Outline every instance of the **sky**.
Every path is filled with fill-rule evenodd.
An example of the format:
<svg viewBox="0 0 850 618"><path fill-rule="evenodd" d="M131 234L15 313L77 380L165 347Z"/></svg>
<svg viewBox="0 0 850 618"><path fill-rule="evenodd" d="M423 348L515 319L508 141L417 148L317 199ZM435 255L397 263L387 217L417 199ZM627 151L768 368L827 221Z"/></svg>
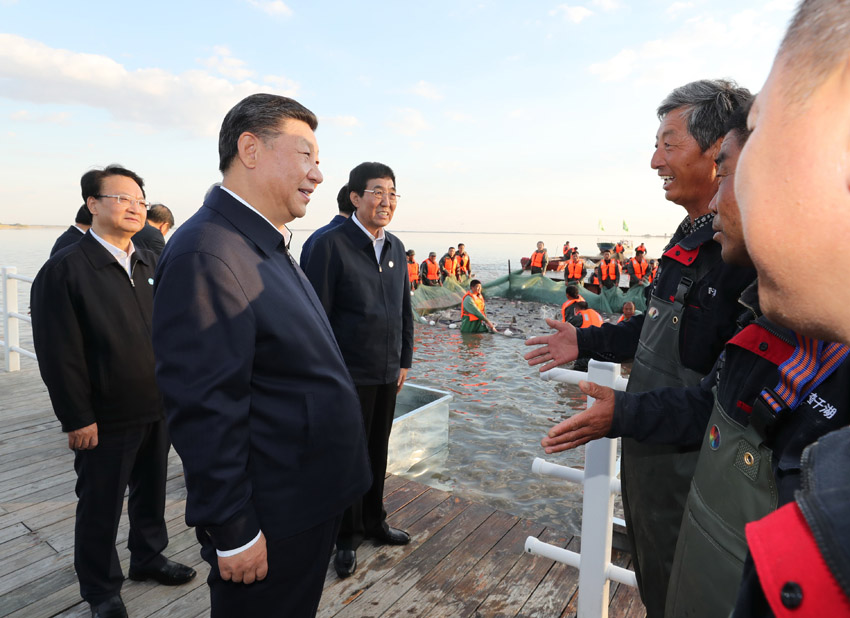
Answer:
<svg viewBox="0 0 850 618"><path fill-rule="evenodd" d="M657 173L649 167L657 126L656 107L673 88L702 78L731 78L756 93L761 88L795 5L793 0L628 0L511 1L425 0L417 2L270 0L150 1L142 2L0 0L0 223L69 225L81 202L79 178L88 169L118 162L144 177L148 199L169 205L179 224L197 210L208 187L218 180L217 133L226 111L250 93L269 92L293 97L316 113L323 183L315 192L306 216L289 227L308 230L325 224L336 212L336 195L354 165L377 160L393 167L400 199L390 230L441 231L596 233L601 223L608 234L627 225L631 234L670 234L686 213L665 199Z"/></svg>

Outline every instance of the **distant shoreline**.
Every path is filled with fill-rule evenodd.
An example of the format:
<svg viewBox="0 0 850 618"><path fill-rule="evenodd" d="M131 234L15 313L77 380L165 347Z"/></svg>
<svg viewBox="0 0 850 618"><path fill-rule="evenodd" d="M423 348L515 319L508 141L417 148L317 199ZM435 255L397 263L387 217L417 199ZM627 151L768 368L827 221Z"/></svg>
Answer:
<svg viewBox="0 0 850 618"><path fill-rule="evenodd" d="M41 225L19 224L8 224L0 223L0 229L24 230L27 229L59 229L65 226L57 225Z"/></svg>

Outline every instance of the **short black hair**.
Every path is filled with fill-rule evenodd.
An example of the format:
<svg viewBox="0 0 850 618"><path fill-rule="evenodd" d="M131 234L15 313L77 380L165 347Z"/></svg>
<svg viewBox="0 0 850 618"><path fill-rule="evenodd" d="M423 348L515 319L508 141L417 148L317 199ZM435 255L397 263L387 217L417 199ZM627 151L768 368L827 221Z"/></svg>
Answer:
<svg viewBox="0 0 850 618"><path fill-rule="evenodd" d="M349 192L356 192L361 198L366 188L367 182L372 179L389 178L395 183L396 179L393 170L388 166L384 164L376 162L364 162L352 169L350 173L348 182Z"/></svg>
<svg viewBox="0 0 850 618"><path fill-rule="evenodd" d="M567 297L572 298L578 298L579 294L578 288L575 284L571 284L566 286L566 293Z"/></svg>
<svg viewBox="0 0 850 618"><path fill-rule="evenodd" d="M589 304L585 301L577 301L579 302L575 303L577 309L582 310L590 309L589 308Z"/></svg>
<svg viewBox="0 0 850 618"><path fill-rule="evenodd" d="M477 279L474 279L470 281L470 288L471 288L477 285L481 285L481 281Z"/></svg>
<svg viewBox="0 0 850 618"><path fill-rule="evenodd" d="M147 214L147 219L153 223L161 224L166 223L171 227L174 227L175 221L171 210L166 206L162 204L153 204Z"/></svg>
<svg viewBox="0 0 850 618"><path fill-rule="evenodd" d="M87 207L84 203L78 210L75 219L75 223L83 225L91 226L93 221L93 217L91 213Z"/></svg>
<svg viewBox="0 0 850 618"><path fill-rule="evenodd" d="M83 200L86 201L90 197L95 197L101 194L102 188L102 183L105 178L118 175L127 177L136 182L142 191L143 198L146 196L144 189L144 182L142 178L130 170L116 164L112 164L102 169L94 169L87 172L82 176L80 181Z"/></svg>
<svg viewBox="0 0 850 618"><path fill-rule="evenodd" d="M350 215L356 210L350 199L350 192L347 183L341 187L337 196L338 212Z"/></svg>
<svg viewBox="0 0 850 618"><path fill-rule="evenodd" d="M304 121L314 132L318 125L318 120L314 113L293 99L277 95L258 93L245 98L235 105L226 115L222 123L219 135L219 169L223 173L229 168L238 151L238 140L243 133L250 132L267 142L278 135L282 120L290 119Z"/></svg>

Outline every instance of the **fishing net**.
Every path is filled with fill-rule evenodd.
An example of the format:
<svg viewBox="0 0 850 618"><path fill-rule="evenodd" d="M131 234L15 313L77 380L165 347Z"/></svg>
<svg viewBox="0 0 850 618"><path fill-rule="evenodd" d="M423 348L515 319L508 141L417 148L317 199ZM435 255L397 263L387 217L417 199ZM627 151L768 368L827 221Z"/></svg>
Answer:
<svg viewBox="0 0 850 618"><path fill-rule="evenodd" d="M543 303L560 307L566 299L564 282L552 280L542 275L529 275L521 270L517 270L509 274L483 284L486 297L497 297ZM421 286L416 290L412 299L412 306L420 315L426 313L458 306L468 288L468 280L460 283L450 278L444 282L442 287ZM623 304L628 301L634 302L637 311L646 312L645 291L646 285L640 284L625 292L619 288L603 289L600 294L596 294L583 287L579 287L579 292L591 308L608 314L621 313Z"/></svg>

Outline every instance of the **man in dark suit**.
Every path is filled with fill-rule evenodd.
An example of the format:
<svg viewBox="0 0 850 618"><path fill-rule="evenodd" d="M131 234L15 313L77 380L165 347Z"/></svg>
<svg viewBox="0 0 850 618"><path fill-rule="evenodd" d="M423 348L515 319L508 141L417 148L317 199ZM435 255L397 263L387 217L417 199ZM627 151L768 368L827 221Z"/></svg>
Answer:
<svg viewBox="0 0 850 618"><path fill-rule="evenodd" d="M284 224L304 215L314 189L324 178L319 170L315 115L292 99L258 93L241 101L225 116L218 140L223 184L212 189L200 210L175 233L161 257L155 290L153 333L159 383L174 444L183 461L187 490L186 523L196 527L203 557L212 565L208 580L213 618L229 616L313 616L318 608L325 573L343 510L367 490L371 481L357 395L321 304L288 249L291 234Z"/></svg>
<svg viewBox="0 0 850 618"><path fill-rule="evenodd" d="M349 191L347 183L339 191L337 196L338 212L328 224L317 229L304 243L301 250L300 263L301 268L304 269L309 258L311 248L314 241L320 236L326 232L344 223L350 217L354 210L354 208L349 198Z"/></svg>
<svg viewBox="0 0 850 618"><path fill-rule="evenodd" d="M169 231L174 225L174 218L170 209L162 204L153 204L148 211L147 220L145 226L131 238L135 246L151 250L158 258L161 254L165 245L165 238Z"/></svg>
<svg viewBox="0 0 850 618"><path fill-rule="evenodd" d="M164 517L166 472L169 444L160 393L155 382L151 327L155 256L144 250L136 251L130 237L145 223L145 205L142 179L124 167L114 166L88 172L81 178L82 194L93 217L92 227L79 242L49 259L36 276L31 291L33 337L40 369L55 412L75 454L77 506L75 530L74 564L80 583L81 596L91 605L93 617L127 617L120 593L123 577L115 544L125 490L129 484L129 519L130 579L151 579L170 585L185 583L195 576L195 570L161 556L168 542Z"/></svg>
<svg viewBox="0 0 850 618"><path fill-rule="evenodd" d="M386 471L388 445L397 394L401 389L412 361L413 323L410 303L409 282L405 247L398 238L383 229L391 221L398 201L393 170L380 163L362 163L351 171L348 184L350 199L356 210L350 219L315 240L305 271L321 301L357 389L366 430L373 481L368 493L346 511L339 534L334 565L339 577L348 577L356 568L356 549L366 537L379 543L399 545L408 543L410 538L406 532L388 527L383 506L383 490Z"/></svg>
<svg viewBox="0 0 850 618"><path fill-rule="evenodd" d="M90 228L92 223L92 215L84 203L78 210L75 219L75 224L71 226L57 238L50 252L51 257L60 250L66 247L77 243Z"/></svg>

